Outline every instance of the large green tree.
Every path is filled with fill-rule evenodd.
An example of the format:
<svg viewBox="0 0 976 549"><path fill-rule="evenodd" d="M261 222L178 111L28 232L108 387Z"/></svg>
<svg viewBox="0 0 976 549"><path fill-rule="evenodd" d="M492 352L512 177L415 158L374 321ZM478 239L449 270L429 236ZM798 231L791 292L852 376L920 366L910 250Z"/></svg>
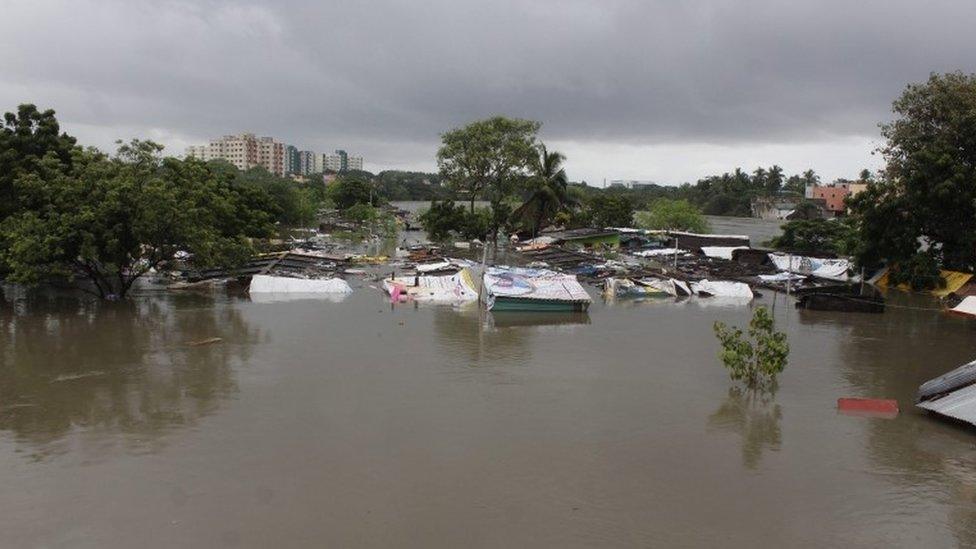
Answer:
<svg viewBox="0 0 976 549"><path fill-rule="evenodd" d="M124 297L138 277L168 264L180 250L191 253L196 266L230 266L245 260L253 251L248 237L270 236L274 211L269 197L259 189L241 184L232 177L200 161L160 157L162 146L143 140L121 145L113 158L91 149L74 149L71 170L48 174L30 173L17 178L14 190L33 205L8 217L0 225L0 238L5 244L0 251L0 258L10 269L9 279L27 284L54 279L78 282L80 287L101 297Z"/></svg>
<svg viewBox="0 0 976 549"><path fill-rule="evenodd" d="M437 162L441 175L454 188L465 193L470 202L470 210L474 213L474 202L479 198L487 199L491 204L493 213L492 230L497 230L499 224L508 217L504 201L511 195L518 183L525 181L527 171L537 157L536 138L541 123L533 121L497 116L473 122L463 127L452 130L442 135L442 145L437 153Z"/></svg>
<svg viewBox="0 0 976 549"><path fill-rule="evenodd" d="M927 82L909 85L893 104L894 120L880 126L887 143L880 149L887 163L881 180L870 183L868 189L852 200L853 213L860 217L861 261L869 266L887 262L897 274L901 266L911 265L914 272L919 265L966 270L976 269L976 75L956 73L932 74Z"/></svg>

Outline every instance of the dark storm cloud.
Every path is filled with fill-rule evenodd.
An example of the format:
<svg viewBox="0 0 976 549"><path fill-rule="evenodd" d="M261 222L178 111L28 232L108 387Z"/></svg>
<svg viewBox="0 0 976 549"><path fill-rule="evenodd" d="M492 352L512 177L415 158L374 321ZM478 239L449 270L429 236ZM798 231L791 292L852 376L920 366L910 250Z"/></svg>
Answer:
<svg viewBox="0 0 976 549"><path fill-rule="evenodd" d="M6 110L25 100L56 108L67 121L107 131L151 128L192 140L247 129L309 146L352 142L375 150L432 147L441 131L475 118L499 112L542 120L548 139L636 144L671 142L716 143L824 141L836 137L873 134L906 82L923 80L931 71L976 70L976 40L972 40L976 2L939 0L925 2L893 0L825 1L722 0L709 2L653 1L527 1L243 2L27 1L0 2L8 21L0 38L0 97Z"/></svg>

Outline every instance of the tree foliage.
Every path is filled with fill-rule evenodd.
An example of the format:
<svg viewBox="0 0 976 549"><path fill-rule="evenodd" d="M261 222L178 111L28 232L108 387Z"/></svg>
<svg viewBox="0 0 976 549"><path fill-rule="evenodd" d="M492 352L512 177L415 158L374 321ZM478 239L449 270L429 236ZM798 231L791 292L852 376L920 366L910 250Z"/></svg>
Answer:
<svg viewBox="0 0 976 549"><path fill-rule="evenodd" d="M823 253L830 253L842 255L850 255L857 252L857 229L850 217L844 219L815 219L790 221L783 225L781 235L772 239L769 244L777 249L806 254Z"/></svg>
<svg viewBox="0 0 976 549"><path fill-rule="evenodd" d="M470 210L473 214L475 199L482 198L490 201L493 212L491 228L493 233L509 218L503 210L503 203L513 192L518 184L526 180L526 172L537 157L536 136L541 124L533 121L496 116L487 119L476 121L442 135L442 144L437 153L437 161L440 172L449 185L466 195L470 203Z"/></svg>
<svg viewBox="0 0 976 549"><path fill-rule="evenodd" d="M929 273L940 268L972 271L976 266L976 76L957 73L932 74L926 83L909 85L893 104L894 120L881 126L886 143L881 150L888 164L880 179L870 182L867 190L850 201L852 211L860 220L860 262L872 268L886 262L897 276L904 274L911 280L911 273ZM915 285L928 283L919 278Z"/></svg>
<svg viewBox="0 0 976 549"><path fill-rule="evenodd" d="M9 270L9 280L31 284L55 278L71 281L87 280L86 289L102 297L124 297L137 278L172 261L177 251L190 251L197 266L235 265L250 256L253 250L248 238L268 236L272 230L273 210L269 198L258 189L240 185L234 179L204 163L191 159L185 161L160 157L161 145L139 140L120 146L114 158L93 150L74 149L70 168L50 173L23 174L14 181L15 191L31 203L0 222L0 238L4 243L0 253Z"/></svg>
<svg viewBox="0 0 976 549"><path fill-rule="evenodd" d="M372 191L370 181L360 176L352 175L338 177L328 188L328 195L333 201L336 207L340 209L345 210L358 204L364 204L375 206L379 204L379 196Z"/></svg>
<svg viewBox="0 0 976 549"><path fill-rule="evenodd" d="M461 205L456 205L454 201L449 200L439 201L435 200L431 202L431 207L419 216L419 221L430 238L435 241L445 241L455 234L467 239L486 239L492 220L492 215L490 210L486 208L476 208L473 213Z"/></svg>
<svg viewBox="0 0 976 549"><path fill-rule="evenodd" d="M788 360L789 350L786 333L775 331L773 317L765 306L756 307L749 325L747 339L740 328L730 327L721 322L716 322L713 328L721 347L719 358L728 371L732 380L742 382L751 389L759 389L764 390L774 388L778 374L784 370Z"/></svg>
<svg viewBox="0 0 976 549"><path fill-rule="evenodd" d="M567 175L562 165L566 157L558 152L548 150L543 143L538 146L539 151L531 166L531 176L527 179L531 190L529 198L512 213L512 224L518 229L530 232L533 235L537 235L540 230L553 221L556 215L577 205L576 201L569 192Z"/></svg>
<svg viewBox="0 0 976 549"><path fill-rule="evenodd" d="M33 175L47 177L56 172L70 170L76 146L76 140L64 133L60 133L60 127L53 110L40 111L32 104L21 104L16 113L9 112L5 113L0 128L0 220L22 208L31 206L24 203L24 198L15 190L15 183L18 178Z"/></svg>
<svg viewBox="0 0 976 549"><path fill-rule="evenodd" d="M636 225L643 229L665 229L706 233L710 231L709 224L699 209L686 200L677 200L662 198L653 202L649 210L638 212L636 216Z"/></svg>
<svg viewBox="0 0 976 549"><path fill-rule="evenodd" d="M605 193L590 197L583 214L589 226L601 228L612 227L631 227L634 222L634 203L628 196Z"/></svg>

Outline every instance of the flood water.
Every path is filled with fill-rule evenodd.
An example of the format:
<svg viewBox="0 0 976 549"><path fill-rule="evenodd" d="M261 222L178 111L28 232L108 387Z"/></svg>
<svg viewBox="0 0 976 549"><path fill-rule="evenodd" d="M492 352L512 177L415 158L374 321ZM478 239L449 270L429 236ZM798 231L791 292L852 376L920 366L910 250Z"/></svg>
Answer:
<svg viewBox="0 0 976 549"><path fill-rule="evenodd" d="M777 298L777 327L788 332L793 354L775 395L764 398L735 391L718 361L711 326L715 320L745 324L750 307L667 300L605 303L598 297L588 315L494 315L445 307L394 306L362 280L354 294L338 301L305 300L263 303L227 296L142 295L126 303L103 303L9 290L0 307L0 525L4 547L408 547L643 546L944 547L976 544L976 432L919 413L911 405L917 384L973 358L974 323L929 311L891 308L883 316L796 311ZM834 403L840 395L897 398L903 413L892 420L837 415ZM900 298L903 306L930 307L928 300ZM214 337L223 341L195 347L186 343Z"/></svg>

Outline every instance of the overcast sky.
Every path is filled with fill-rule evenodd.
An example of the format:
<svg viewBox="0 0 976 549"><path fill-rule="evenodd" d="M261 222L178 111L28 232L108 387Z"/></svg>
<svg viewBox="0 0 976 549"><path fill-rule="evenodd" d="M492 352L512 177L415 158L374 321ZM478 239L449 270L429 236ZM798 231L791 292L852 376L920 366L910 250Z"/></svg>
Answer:
<svg viewBox="0 0 976 549"><path fill-rule="evenodd" d="M406 1L88 1L0 0L0 111L12 110L23 101L56 110L64 128L83 142L109 149L116 138L149 137L165 144L172 155L222 134L250 131L321 152L339 148L365 156L369 171L391 168L432 170L440 132L495 113L541 120L543 139L567 155L570 178L600 184L605 179L648 179L674 184L725 171L778 163L791 173L813 168L828 178L854 175L863 167L877 167L878 123L890 117L890 104L907 83L924 80L931 71L976 72L976 0L783 0L488 1L438 0Z"/></svg>

